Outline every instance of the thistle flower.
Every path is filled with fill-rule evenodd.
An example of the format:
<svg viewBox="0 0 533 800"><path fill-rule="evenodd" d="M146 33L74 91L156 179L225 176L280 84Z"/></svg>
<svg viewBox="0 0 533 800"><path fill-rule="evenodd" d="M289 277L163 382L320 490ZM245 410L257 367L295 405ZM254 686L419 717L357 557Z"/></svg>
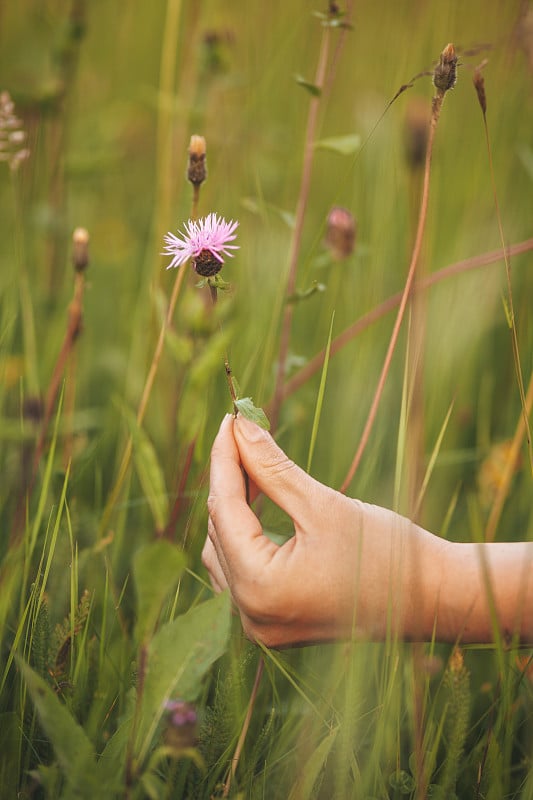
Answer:
<svg viewBox="0 0 533 800"><path fill-rule="evenodd" d="M226 222L224 218L212 213L206 217L197 221L189 220L179 237L169 232L164 236L165 248L163 255L171 256L172 260L167 269L180 266L191 258L195 272L204 277L210 277L216 275L224 265L224 256L229 257L233 255L230 251L239 247L228 243L237 238L234 232L238 225L237 221Z"/></svg>

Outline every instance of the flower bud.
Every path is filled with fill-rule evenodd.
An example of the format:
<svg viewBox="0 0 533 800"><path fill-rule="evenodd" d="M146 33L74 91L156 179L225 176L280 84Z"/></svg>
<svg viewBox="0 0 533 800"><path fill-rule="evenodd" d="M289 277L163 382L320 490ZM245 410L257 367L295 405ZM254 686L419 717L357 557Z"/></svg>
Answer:
<svg viewBox="0 0 533 800"><path fill-rule="evenodd" d="M165 704L166 718L167 724L165 730L164 736L166 744L177 750L181 750L185 748L193 747L196 742L197 714L196 710L193 704L180 700L168 700Z"/></svg>
<svg viewBox="0 0 533 800"><path fill-rule="evenodd" d="M435 68L433 78L433 82L438 91L443 94L450 89L454 87L457 79L456 70L458 60L454 45L450 42L441 53L439 63Z"/></svg>
<svg viewBox="0 0 533 800"><path fill-rule="evenodd" d="M330 211L327 218L326 237L326 244L334 260L342 260L350 256L354 249L356 237L356 222L354 217L348 209L338 206L333 206Z"/></svg>
<svg viewBox="0 0 533 800"><path fill-rule="evenodd" d="M72 238L73 245L72 254L72 260L75 271L79 273L85 270L89 262L88 248L89 238L88 230L80 227L75 229Z"/></svg>
<svg viewBox="0 0 533 800"><path fill-rule="evenodd" d="M190 138L189 151L189 155L187 175L187 179L195 186L199 186L205 181L207 176L206 161L206 142L204 136L194 135Z"/></svg>

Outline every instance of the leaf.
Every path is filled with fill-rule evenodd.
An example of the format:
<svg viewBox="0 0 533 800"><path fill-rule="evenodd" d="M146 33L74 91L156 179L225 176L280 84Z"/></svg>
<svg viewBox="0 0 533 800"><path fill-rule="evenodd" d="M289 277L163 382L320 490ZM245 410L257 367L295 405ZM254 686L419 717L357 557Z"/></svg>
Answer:
<svg viewBox="0 0 533 800"><path fill-rule="evenodd" d="M153 445L148 436L139 425L135 415L123 405L121 410L127 422L132 439L134 460L137 472L143 491L152 513L157 530L163 530L167 522L169 509L168 496L164 476Z"/></svg>
<svg viewBox="0 0 533 800"><path fill-rule="evenodd" d="M287 298L287 303L295 303L308 298L312 296L317 293L323 292L327 289L326 284L320 283L316 280L314 280L309 288L302 290L303 289L298 289L291 295Z"/></svg>
<svg viewBox="0 0 533 800"><path fill-rule="evenodd" d="M167 541L162 540L151 543L137 551L133 560L133 576L137 594L137 639L139 643L151 634L156 624L163 604L181 576L186 566L186 558L182 551Z"/></svg>
<svg viewBox="0 0 533 800"><path fill-rule="evenodd" d="M94 777L96 762L93 746L83 730L44 680L40 677L25 663L18 659L18 664L35 707L42 727L47 737L53 746L55 755L72 793L66 792L63 797L74 796L91 800L96 796L102 798L101 787L97 787Z"/></svg>
<svg viewBox="0 0 533 800"><path fill-rule="evenodd" d="M329 12L327 13L315 11L311 14L321 20L322 27L341 28L351 30L353 29L353 25L347 22L342 18L346 16L346 12L338 11L333 15Z"/></svg>
<svg viewBox="0 0 533 800"><path fill-rule="evenodd" d="M150 643L147 650L147 669L144 682L139 732L140 760L144 758L149 750L164 710L164 702L172 696L191 702L195 700L201 689L203 677L209 668L225 651L230 627L230 601L227 591L193 608L183 615L161 627Z"/></svg>
<svg viewBox="0 0 533 800"><path fill-rule="evenodd" d="M329 754L338 734L339 728L334 728L329 733L322 741L307 760L304 768L299 776L290 793L289 800L294 800L301 797L310 797L314 796L313 789L321 773L325 767Z"/></svg>
<svg viewBox="0 0 533 800"><path fill-rule="evenodd" d="M96 766L96 780L98 784L107 788L109 792L116 792L116 796L119 796L119 790L123 779L126 761L126 754L132 726L132 716L130 715L117 729L108 741L100 757Z"/></svg>
<svg viewBox="0 0 533 800"><path fill-rule="evenodd" d="M404 770L400 769L390 775L389 780L389 784L394 790L402 795L408 795L412 793L416 787L416 783L412 775Z"/></svg>
<svg viewBox="0 0 533 800"><path fill-rule="evenodd" d="M301 75L295 74L294 78L297 83L309 92L313 96L318 98L321 94L321 88L303 78Z"/></svg>
<svg viewBox="0 0 533 800"><path fill-rule="evenodd" d="M250 397L244 397L236 400L234 404L237 410L242 416L258 425L266 430L270 430L270 423L263 409L256 407Z"/></svg>
<svg viewBox="0 0 533 800"><path fill-rule="evenodd" d="M327 138L316 141L314 145L316 149L322 149L332 151L342 155L347 156L355 154L360 147L361 137L357 134L349 134L341 136Z"/></svg>

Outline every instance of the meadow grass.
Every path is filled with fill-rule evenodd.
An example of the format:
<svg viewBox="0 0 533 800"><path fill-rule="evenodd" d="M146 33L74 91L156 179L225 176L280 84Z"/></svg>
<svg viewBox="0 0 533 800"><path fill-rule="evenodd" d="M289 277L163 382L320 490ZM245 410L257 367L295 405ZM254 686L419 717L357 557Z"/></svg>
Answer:
<svg viewBox="0 0 533 800"><path fill-rule="evenodd" d="M533 336L530 311L533 44L530 7L517 1L341 3L351 27L326 27L304 0L276 3L172 0L150 4L8 1L0 11L0 91L10 91L31 153L15 170L0 161L0 433L0 521L0 793L1 797L172 798L444 798L533 798L533 671L530 651L515 642L473 647L358 641L277 653L246 642L226 597L214 597L199 558L206 532L209 450L222 416L233 407L223 366L226 355L241 392L270 413L280 445L320 480L348 493L413 516L427 528L456 541L519 540L531 537L531 477L525 420L530 413ZM190 267L166 272L162 235L212 211L239 222L238 251L221 272L232 288L213 305ZM459 46L458 86L447 93L435 133L427 206L413 278L420 286L399 317L423 194L424 161L406 153L417 115L429 120L434 87L424 74L389 105L401 86L432 67L448 41ZM358 220L355 250L335 261L324 244L327 216L333 205L346 206ZM190 135L207 139L208 178L196 198L185 176ZM265 530L281 540L291 533L290 521L266 501L261 510ZM71 235L81 225L90 234L88 266L73 270ZM471 70L483 59L490 155ZM502 257L502 241L512 252L508 265ZM187 705L175 718L178 697ZM369 438L358 454L366 424Z"/></svg>

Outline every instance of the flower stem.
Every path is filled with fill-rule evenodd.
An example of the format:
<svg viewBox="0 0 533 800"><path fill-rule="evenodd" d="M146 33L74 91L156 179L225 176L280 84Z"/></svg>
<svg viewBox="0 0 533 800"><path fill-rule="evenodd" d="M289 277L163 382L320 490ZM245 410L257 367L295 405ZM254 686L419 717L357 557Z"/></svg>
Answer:
<svg viewBox="0 0 533 800"><path fill-rule="evenodd" d="M157 372L162 354L167 331L171 324L177 302L185 274L186 269L183 265L178 271L174 284L166 315L162 325L139 405L136 418L138 425L142 424ZM117 478L103 512L98 533L98 538L104 537L113 510L118 499L128 471L133 449L133 440L130 434L126 444L120 465Z"/></svg>
<svg viewBox="0 0 533 800"><path fill-rule="evenodd" d="M331 358L368 327L391 311L399 306L403 292L398 292L388 298L358 319L338 335L332 342L330 352ZM447 266L417 282L412 291L426 289L454 276L495 263L501 260L503 256L503 250L499 249L468 258ZM307 362L305 366L300 370L288 381L283 386L282 400L293 394L317 372L321 369L324 361L326 350L323 349ZM507 251L511 257L533 250L533 238L508 246ZM266 411L270 413L268 404Z"/></svg>
<svg viewBox="0 0 533 800"><path fill-rule="evenodd" d="M304 220L309 195L314 149L314 144L318 120L318 113L321 99L320 94L312 97L309 107L305 140L303 165L298 199L295 217L295 226L290 248L288 274L285 297L289 297L294 294L296 283L298 261L300 252ZM293 303L287 303L285 307L282 324L276 379L270 416L271 422L271 431L276 431L283 394L283 387L291 333L293 314ZM330 38L330 27L326 26L323 31L315 80L315 86L321 91L325 80Z"/></svg>
<svg viewBox="0 0 533 800"><path fill-rule="evenodd" d="M354 476L367 445L373 426L398 339L400 329L413 284L420 253L427 216L429 194L430 170L435 134L445 94L439 90L433 100L432 114L428 139L425 163L423 187L416 235L406 282L403 290L395 323L377 386L360 442L347 474L340 488L340 492L345 492Z"/></svg>

